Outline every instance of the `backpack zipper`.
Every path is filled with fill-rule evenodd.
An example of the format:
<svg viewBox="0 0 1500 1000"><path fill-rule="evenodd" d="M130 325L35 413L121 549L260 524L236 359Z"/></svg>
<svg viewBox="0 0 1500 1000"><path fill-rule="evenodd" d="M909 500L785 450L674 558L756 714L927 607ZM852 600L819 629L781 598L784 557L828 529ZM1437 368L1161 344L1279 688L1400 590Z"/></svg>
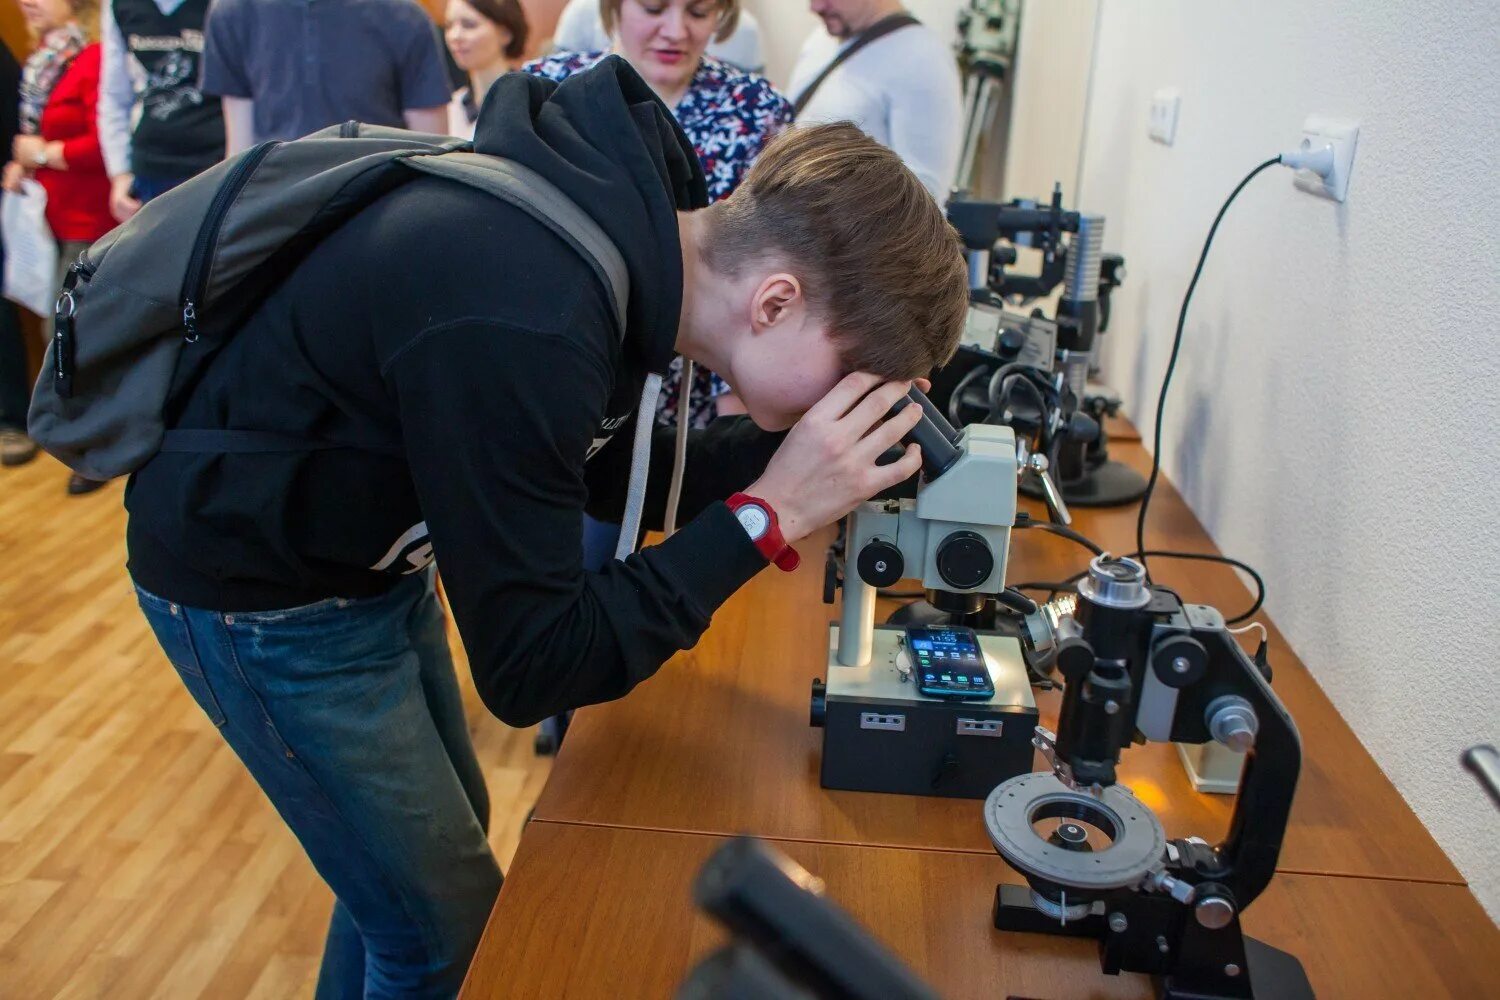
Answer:
<svg viewBox="0 0 1500 1000"><path fill-rule="evenodd" d="M216 193L198 233L184 280L182 296L182 316L186 342L193 343L198 340L198 306L206 294L210 270L209 265L216 246L224 217L235 199L243 189L258 166L281 141L271 140L254 147L235 167Z"/></svg>
<svg viewBox="0 0 1500 1000"><path fill-rule="evenodd" d="M77 297L74 292L81 278L85 284L90 281L97 269L97 265L87 259L86 250L80 252L76 260L70 265L54 309L53 360L54 390L60 398L71 398L73 390L74 354L75 341L74 320L77 309Z"/></svg>

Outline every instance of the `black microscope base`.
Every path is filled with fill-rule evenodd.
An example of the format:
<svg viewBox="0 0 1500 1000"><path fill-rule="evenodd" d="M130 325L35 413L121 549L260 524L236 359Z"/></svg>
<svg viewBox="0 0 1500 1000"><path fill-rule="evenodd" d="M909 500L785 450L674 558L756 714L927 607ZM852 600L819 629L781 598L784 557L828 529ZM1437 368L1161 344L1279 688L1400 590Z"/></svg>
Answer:
<svg viewBox="0 0 1500 1000"><path fill-rule="evenodd" d="M1314 1000L1315 996L1305 971L1297 957L1247 936L1236 934L1247 974L1230 978L1218 975L1215 969L1184 970L1187 966L1204 966L1201 955L1198 962L1179 962L1174 970L1152 970L1159 1000ZM1001 931L1089 938L1105 943L1112 936L1102 907L1096 906L1091 914L1064 925L1034 908L1028 887L1003 884L997 886L993 915L994 926ZM1196 923L1189 926L1184 939L1196 929ZM1224 985L1221 989L1208 984L1214 980ZM1139 936L1141 928L1129 929L1132 935ZM1150 940L1142 940L1141 947L1151 947ZM1184 982L1197 972L1196 982Z"/></svg>
<svg viewBox="0 0 1500 1000"><path fill-rule="evenodd" d="M1089 472L1079 480L1059 485L1064 499L1069 505L1084 507L1104 507L1125 505L1139 500L1146 490L1146 479L1134 470L1118 462L1108 461ZM1044 499L1042 489L1028 475L1018 487L1020 493L1036 499Z"/></svg>

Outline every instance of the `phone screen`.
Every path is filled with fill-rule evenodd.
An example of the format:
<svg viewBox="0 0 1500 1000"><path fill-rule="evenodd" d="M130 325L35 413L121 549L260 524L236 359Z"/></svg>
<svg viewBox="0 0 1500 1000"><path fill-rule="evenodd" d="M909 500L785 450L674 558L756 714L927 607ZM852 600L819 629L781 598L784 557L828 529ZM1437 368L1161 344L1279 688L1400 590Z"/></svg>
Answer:
<svg viewBox="0 0 1500 1000"><path fill-rule="evenodd" d="M994 686L974 630L962 627L911 627L905 631L918 690L924 695L946 698L988 699L994 695Z"/></svg>

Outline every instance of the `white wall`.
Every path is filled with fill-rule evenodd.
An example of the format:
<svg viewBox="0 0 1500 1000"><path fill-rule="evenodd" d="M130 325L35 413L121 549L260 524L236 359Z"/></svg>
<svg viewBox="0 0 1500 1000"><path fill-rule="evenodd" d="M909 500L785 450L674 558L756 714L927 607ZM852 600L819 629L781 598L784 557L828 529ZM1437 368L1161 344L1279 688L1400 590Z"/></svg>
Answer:
<svg viewBox="0 0 1500 1000"><path fill-rule="evenodd" d="M1004 197L1047 197L1056 181L1062 181L1065 203L1073 205L1083 140L1090 79L1090 64L1099 0L1026 0L1022 8L1015 61L1011 118L1004 176Z"/></svg>
<svg viewBox="0 0 1500 1000"><path fill-rule="evenodd" d="M1376 759L1465 875L1492 916L1500 913L1500 818L1457 761L1462 747L1500 737L1500 384L1500 245L1496 95L1500 90L1500 6L1491 0L1208 3L1191 0L1105 1L1083 157L1081 206L1107 216L1106 248L1126 254L1129 279L1118 294L1103 369L1140 427L1149 427L1180 299L1212 216L1233 185L1256 163L1295 143L1308 112L1351 117L1362 125L1347 203L1341 206L1298 191L1282 167L1263 174L1240 196L1221 228L1195 298L1165 426L1165 466L1223 550L1262 568L1269 583L1269 611ZM1177 144L1170 148L1149 142L1145 128L1150 93L1168 85L1182 92Z"/></svg>

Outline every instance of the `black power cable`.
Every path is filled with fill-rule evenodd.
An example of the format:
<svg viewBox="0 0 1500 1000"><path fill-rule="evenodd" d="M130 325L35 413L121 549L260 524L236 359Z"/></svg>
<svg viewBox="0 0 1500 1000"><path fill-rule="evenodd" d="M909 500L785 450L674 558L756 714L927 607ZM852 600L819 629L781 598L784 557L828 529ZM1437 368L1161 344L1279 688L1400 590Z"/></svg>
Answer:
<svg viewBox="0 0 1500 1000"><path fill-rule="evenodd" d="M1144 534L1148 508L1160 473L1164 406L1184 335L1185 320L1191 299L1204 267L1207 256L1218 227L1233 201L1252 179L1265 170L1280 163L1282 158L1278 155L1261 163L1247 174L1232 191L1221 207L1208 233L1195 269L1181 305L1173 343L1160 392L1155 416L1151 470L1138 513L1136 532L1136 547L1142 556L1141 561L1149 580L1149 569L1146 565L1146 546ZM1220 557L1208 561L1223 561L1243 567L1259 581L1259 576L1245 564ZM1264 583L1259 583L1261 594L1250 614L1259 609L1264 595ZM1202 555L1172 554L1192 558L1209 559Z"/></svg>
<svg viewBox="0 0 1500 1000"><path fill-rule="evenodd" d="M1107 554L1105 549L1081 533L1066 526L1060 525L1047 521L1032 520L1026 513L1020 513L1014 525L1015 529L1026 529L1030 528L1039 529L1057 535L1073 542L1087 549L1095 556L1101 556Z"/></svg>

